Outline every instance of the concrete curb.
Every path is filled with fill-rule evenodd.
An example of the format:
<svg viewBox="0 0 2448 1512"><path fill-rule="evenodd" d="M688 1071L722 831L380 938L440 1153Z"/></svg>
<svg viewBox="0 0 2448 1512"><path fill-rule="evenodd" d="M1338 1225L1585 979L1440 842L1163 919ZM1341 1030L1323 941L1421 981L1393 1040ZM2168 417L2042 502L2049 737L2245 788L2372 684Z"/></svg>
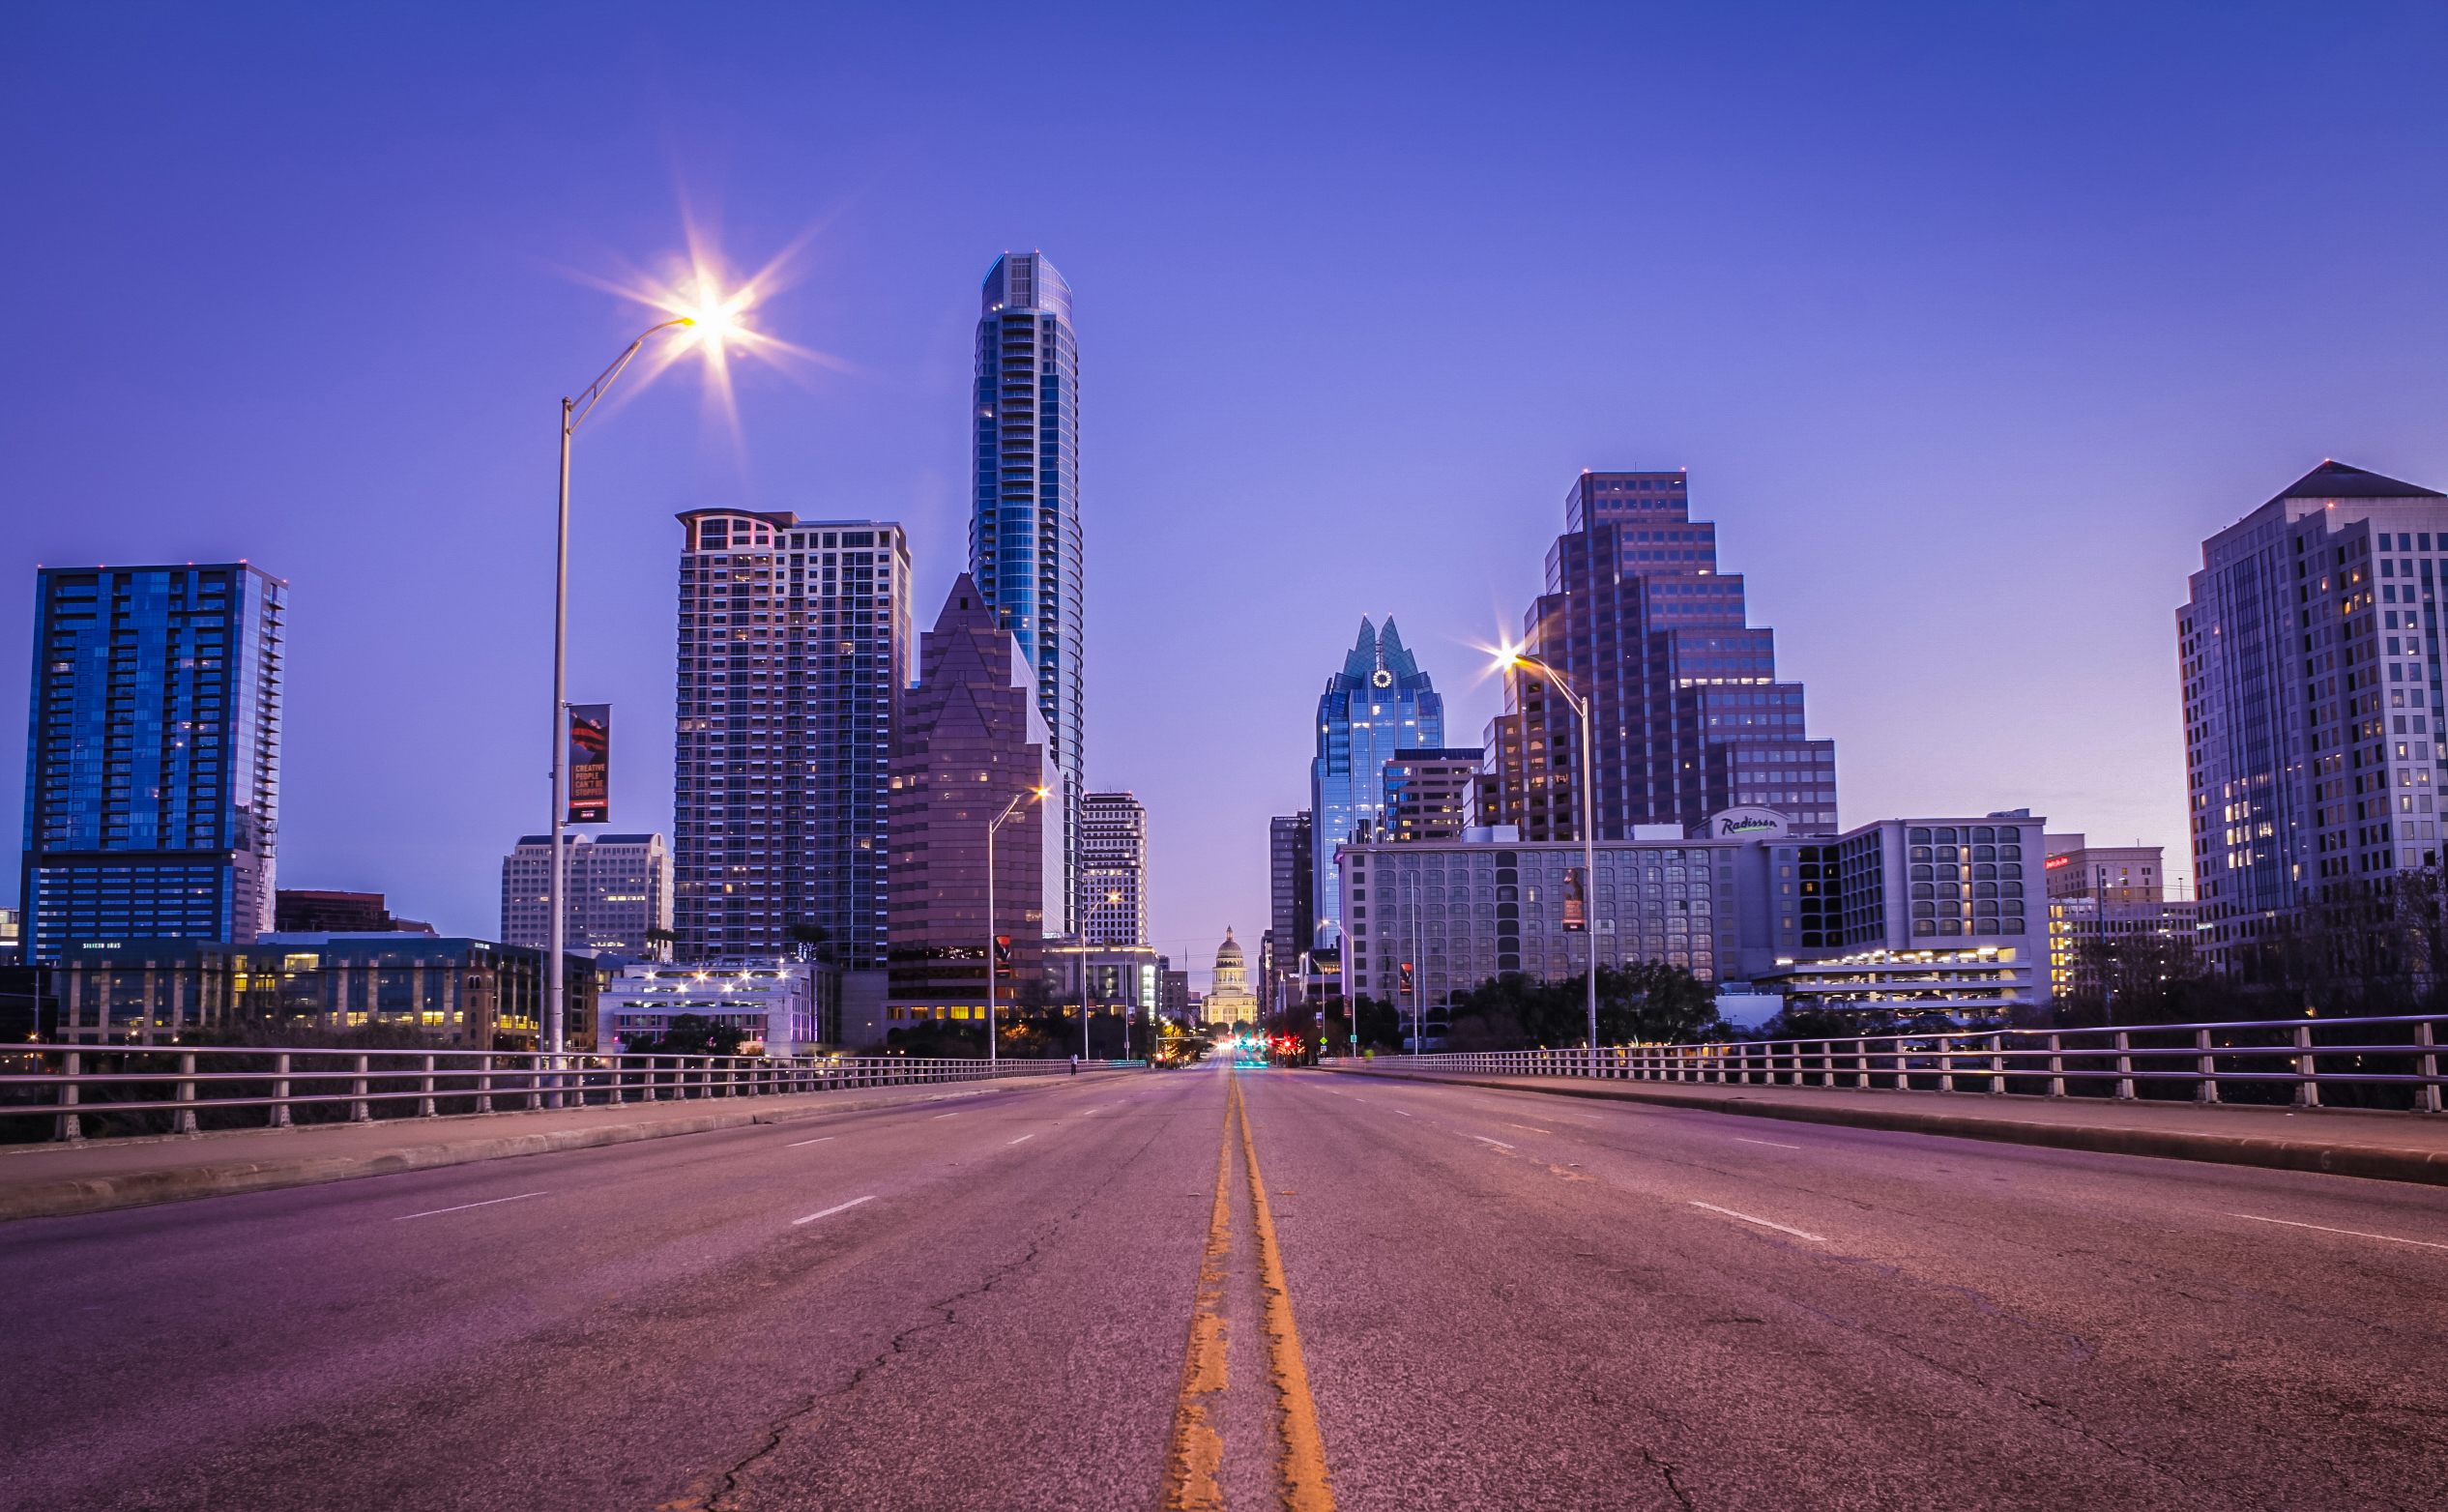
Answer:
<svg viewBox="0 0 2448 1512"><path fill-rule="evenodd" d="M589 1149L756 1125L796 1122L878 1109L977 1096L1021 1088L1076 1084L1072 1076L1022 1078L950 1090L780 1107L773 1106L571 1129L408 1145L352 1154L298 1159L264 1159L51 1181L0 1190L0 1222L36 1217L67 1216L219 1196L279 1189L492 1160ZM822 1098L831 1093L796 1094Z"/></svg>
<svg viewBox="0 0 2448 1512"><path fill-rule="evenodd" d="M1544 1083L1319 1066L1335 1074L1647 1104L1747 1117L2111 1153L2347 1176L2418 1184L2448 1185L2448 1153L2327 1141L2051 1123L1867 1107L1852 1109L1783 1103L1731 1093L1657 1090L1568 1081Z"/></svg>

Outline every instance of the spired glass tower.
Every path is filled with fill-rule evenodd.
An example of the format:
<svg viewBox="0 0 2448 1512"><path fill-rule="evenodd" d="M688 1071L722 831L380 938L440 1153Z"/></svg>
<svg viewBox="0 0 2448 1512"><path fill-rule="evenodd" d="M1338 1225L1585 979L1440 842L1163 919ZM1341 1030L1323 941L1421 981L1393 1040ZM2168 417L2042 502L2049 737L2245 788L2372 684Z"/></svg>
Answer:
<svg viewBox="0 0 2448 1512"><path fill-rule="evenodd" d="M1310 846L1315 945L1334 945L1341 936L1341 892L1335 859L1335 846L1352 838L1356 825L1377 825L1384 817L1383 770L1398 750L1440 747L1443 745L1443 700L1403 644L1391 619L1380 633L1365 618L1342 670L1330 678L1319 702L1316 755L1312 767Z"/></svg>
<svg viewBox="0 0 2448 1512"><path fill-rule="evenodd" d="M22 870L25 959L54 962L74 942L145 937L250 944L273 925L285 584L244 563L43 570L38 573Z"/></svg>
<svg viewBox="0 0 2448 1512"><path fill-rule="evenodd" d="M1041 253L1005 253L993 265L982 287L974 400L976 490L972 531L972 572L981 596L1014 636L1035 679L1037 703L1052 741L1047 757L1061 774L1060 845L1064 884L1061 899L1047 899L1046 934L1074 934L1081 930L1084 693L1082 527L1078 502L1078 361L1069 286Z"/></svg>

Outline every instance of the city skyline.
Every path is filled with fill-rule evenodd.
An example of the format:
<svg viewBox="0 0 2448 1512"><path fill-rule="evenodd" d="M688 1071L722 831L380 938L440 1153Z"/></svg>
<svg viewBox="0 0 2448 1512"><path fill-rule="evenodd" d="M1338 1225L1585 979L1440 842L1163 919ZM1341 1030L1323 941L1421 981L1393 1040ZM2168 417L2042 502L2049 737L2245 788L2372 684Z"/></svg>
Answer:
<svg viewBox="0 0 2448 1512"><path fill-rule="evenodd" d="M32 364L8 379L24 518L0 567L14 598L39 563L274 560L294 585L281 878L297 887L378 890L447 931L488 930L503 841L540 829L553 408L644 324L599 285L688 244L753 268L805 236L801 276L751 315L829 363L736 372L737 431L674 372L592 421L574 458L572 696L620 709L610 829L664 829L670 798L649 732L670 698L668 519L682 508L903 519L922 596L937 593L970 549L977 276L1002 248L1045 248L1093 301L1083 520L1096 584L1086 704L1122 711L1141 687L1213 676L1235 690L1230 754L1183 749L1167 720L1102 721L1089 737L1089 782L1137 792L1154 818L1154 947L1202 966L1221 923L1265 916L1267 817L1297 810L1319 650L1392 614L1448 700L1448 741L1472 741L1501 702L1473 661L1535 601L1559 474L1689 468L1742 558L1751 605L1843 754L1844 820L2030 800L2075 829L2185 850L2183 729L2164 604L2199 544L2326 455L2411 480L2448 479L2441 325L2416 247L2439 211L2404 188L2438 152L2438 127L2397 120L2361 61L2427 56L2433 22L2240 20L2212 54L2169 17L2133 17L2104 59L2089 28L2036 17L1970 19L1947 42L1798 18L1790 51L1763 52L1729 20L1570 21L1472 57L1430 39L1401 75L1348 69L1383 41L1328 19L1299 54L1171 22L1132 42L1053 20L1082 67L1044 130L1078 149L1056 183L1021 183L969 146L992 112L941 82L989 51L986 38L874 20L826 35L865 85L842 98L735 87L772 65L674 61L655 103L625 107L669 26L650 15L573 48L544 96L509 86L535 23L506 17L493 49L408 21L206 28L169 16L134 53L71 18L31 39L18 66L29 211L61 237L48 255L110 296L28 313ZM2370 205L2407 236L2327 249L2317 269L2271 248L2266 229L2316 196ZM1676 53L1644 110L1538 84L1560 44L1594 69ZM1177 67L1281 106L1236 134L1174 108ZM1463 433L1403 381L1426 366L1499 374ZM2251 84L2279 71L2351 102L2315 121L2274 119ZM2014 741L1966 714L2012 665L2036 685ZM29 612L0 616L0 700L24 708ZM1908 160L1885 150L1936 108L1961 108L1963 130ZM591 126L543 128L539 153L498 152L539 114ZM813 24L773 15L774 52L806 51ZM268 132L294 144L278 174L247 164ZM1494 70L1464 103L1416 86ZM1364 215L1348 192L1355 171L1386 186ZM1512 171L1455 170L1457 141ZM115 442L129 410L147 415L146 447ZM1472 320L1424 320L1428 302L1460 298ZM1218 325L1218 302L1269 318ZM1175 67L1119 66L1134 46ZM451 706L448 727L399 714Z"/></svg>

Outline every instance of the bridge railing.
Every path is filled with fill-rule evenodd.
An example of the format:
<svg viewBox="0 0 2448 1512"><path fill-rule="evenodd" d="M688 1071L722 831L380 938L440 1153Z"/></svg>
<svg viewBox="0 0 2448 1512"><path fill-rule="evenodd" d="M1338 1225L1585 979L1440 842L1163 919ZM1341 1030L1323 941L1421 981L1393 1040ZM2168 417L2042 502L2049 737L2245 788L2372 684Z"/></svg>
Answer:
<svg viewBox="0 0 2448 1512"><path fill-rule="evenodd" d="M388 1120L700 1099L768 1096L860 1089L1067 1074L1070 1061L884 1058L561 1054L434 1050L296 1049L171 1045L0 1044L0 1140L43 1138L21 1120L49 1119L51 1139L194 1133L230 1128ZM1085 1069L1145 1062L1082 1061Z"/></svg>
<svg viewBox="0 0 2448 1512"><path fill-rule="evenodd" d="M1362 1061L1347 1056L1325 1063L1717 1086L1770 1086L2126 1100L2189 1100L2211 1104L2226 1099L2321 1106L2326 1089L2333 1103L2440 1113L2444 1094L2436 1042L2448 1015L2411 1015L2064 1030L1994 1030L1692 1044L1637 1044L1590 1049L1401 1054Z"/></svg>

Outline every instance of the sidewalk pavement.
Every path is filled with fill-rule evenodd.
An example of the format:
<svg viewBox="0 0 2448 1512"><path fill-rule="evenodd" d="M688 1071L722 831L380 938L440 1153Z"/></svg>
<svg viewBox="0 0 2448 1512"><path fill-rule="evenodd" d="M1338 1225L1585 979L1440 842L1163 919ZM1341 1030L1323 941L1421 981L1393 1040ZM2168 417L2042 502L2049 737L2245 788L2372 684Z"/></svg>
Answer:
<svg viewBox="0 0 2448 1512"><path fill-rule="evenodd" d="M548 1153L1017 1090L1038 1090L1130 1073L1104 1069L1071 1076L1039 1076L918 1086L899 1090L831 1091L656 1102L226 1131L190 1135L0 1146L0 1220L73 1214L312 1184L509 1157Z"/></svg>
<svg viewBox="0 0 2448 1512"><path fill-rule="evenodd" d="M1739 1116L2114 1153L2322 1173L2448 1186L2448 1116L2375 1111L1921 1091L1643 1082L1327 1065L1328 1072L1682 1108Z"/></svg>

